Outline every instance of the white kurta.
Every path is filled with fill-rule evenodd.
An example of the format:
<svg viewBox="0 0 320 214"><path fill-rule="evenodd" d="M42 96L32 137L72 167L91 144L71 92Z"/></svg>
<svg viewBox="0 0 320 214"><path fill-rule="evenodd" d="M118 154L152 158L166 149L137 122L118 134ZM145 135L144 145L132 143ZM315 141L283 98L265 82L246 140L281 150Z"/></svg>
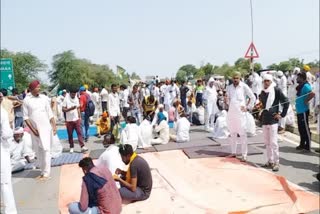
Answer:
<svg viewBox="0 0 320 214"><path fill-rule="evenodd" d="M219 111L218 110L216 103L217 103L217 91L215 86L210 87L208 84L203 94L203 98L206 102L206 120L205 125L207 129L212 128L213 128L215 114ZM207 83L210 84L210 83L211 82ZM210 125L209 123L210 120Z"/></svg>
<svg viewBox="0 0 320 214"><path fill-rule="evenodd" d="M169 135L169 126L167 122L167 121L164 120L160 122L160 124L155 127L154 131L158 133L159 131L160 133L159 138L155 139L154 138L151 142L151 144L167 144L169 141L170 136Z"/></svg>
<svg viewBox="0 0 320 214"><path fill-rule="evenodd" d="M123 170L125 165L124 164L122 161L118 146L111 144L99 157L97 165L101 165L107 167L113 175L114 174L115 174L116 169L118 168Z"/></svg>
<svg viewBox="0 0 320 214"><path fill-rule="evenodd" d="M215 126L213 130L213 134L212 137L215 138L220 139L224 139L228 138L229 134L230 134L228 130L227 121L227 111L224 110L218 113L218 117L216 121Z"/></svg>
<svg viewBox="0 0 320 214"><path fill-rule="evenodd" d="M110 93L109 96L108 103L108 107L109 115L114 117L119 116L120 116L120 101L118 93Z"/></svg>
<svg viewBox="0 0 320 214"><path fill-rule="evenodd" d="M245 134L246 126L246 113L241 111L241 106L245 107L246 109L247 105L246 103L247 101L246 97L250 98L250 102L248 106L249 109L252 109L255 102L255 97L251 90L245 83L241 82L240 82L238 86L236 87L232 84L227 87L227 95L229 103L229 109L228 113L227 118L228 127L231 133Z"/></svg>
<svg viewBox="0 0 320 214"><path fill-rule="evenodd" d="M23 106L24 120L25 120L29 119L33 126L33 127L37 129L39 133L39 137L36 136L32 134L32 138L35 143L40 146L43 150L47 150L50 151L50 148L53 140L53 136L52 127L50 123L50 119L53 118L53 114L45 96L40 94L38 97L32 96L26 97L24 101Z"/></svg>
<svg viewBox="0 0 320 214"><path fill-rule="evenodd" d="M257 94L257 96L261 93L262 87L262 79L258 74L254 72L250 77L250 79L252 82L252 92L256 94Z"/></svg>
<svg viewBox="0 0 320 214"><path fill-rule="evenodd" d="M138 145L139 139L140 138L139 135L140 131L138 126L136 125L138 124L127 124L125 128L122 130L121 135L121 143L126 144L130 144L132 147L134 152L136 150Z"/></svg>
<svg viewBox="0 0 320 214"><path fill-rule="evenodd" d="M189 133L190 129L190 123L186 117L183 117L179 119L175 125L176 134L177 136L176 141L179 142L188 142L190 139Z"/></svg>
<svg viewBox="0 0 320 214"><path fill-rule="evenodd" d="M151 141L153 137L153 130L152 126L148 120L143 120L139 127L140 135L139 135L140 137L138 145L138 148L144 148L151 147Z"/></svg>
<svg viewBox="0 0 320 214"><path fill-rule="evenodd" d="M278 79L277 84L278 87L282 92L285 96L288 96L287 81L287 79L285 75L284 75Z"/></svg>
<svg viewBox="0 0 320 214"><path fill-rule="evenodd" d="M155 114L155 115L151 124L152 126L157 124L158 119L158 115L157 115L159 111L159 109L156 109ZM167 111L164 111L162 112L166 118L167 123L169 120L169 116Z"/></svg>
<svg viewBox="0 0 320 214"><path fill-rule="evenodd" d="M99 115L101 113L100 110L100 97L98 93L97 92L93 92L91 98L95 106L95 113L94 111L95 116Z"/></svg>

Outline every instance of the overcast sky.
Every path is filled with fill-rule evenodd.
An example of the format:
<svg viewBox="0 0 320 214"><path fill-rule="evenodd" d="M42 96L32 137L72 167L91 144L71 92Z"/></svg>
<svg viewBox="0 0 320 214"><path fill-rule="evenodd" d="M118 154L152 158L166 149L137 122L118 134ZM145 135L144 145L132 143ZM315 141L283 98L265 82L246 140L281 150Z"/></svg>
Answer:
<svg viewBox="0 0 320 214"><path fill-rule="evenodd" d="M52 56L65 50L73 50L78 57L85 58L99 64L120 65L130 73L134 71L142 76L149 75L157 75L170 77L176 73L180 66L191 63L197 66L207 62L217 65L227 62L232 63L239 57L243 57L251 41L250 6L250 0L116 0L96 0L92 1L78 0L1 0L1 48L6 48L12 51L30 51L46 63L50 65L52 61ZM303 58L307 61L312 61L319 58L319 0L253 0L254 30L254 41L261 58L257 60L264 66L293 57Z"/></svg>

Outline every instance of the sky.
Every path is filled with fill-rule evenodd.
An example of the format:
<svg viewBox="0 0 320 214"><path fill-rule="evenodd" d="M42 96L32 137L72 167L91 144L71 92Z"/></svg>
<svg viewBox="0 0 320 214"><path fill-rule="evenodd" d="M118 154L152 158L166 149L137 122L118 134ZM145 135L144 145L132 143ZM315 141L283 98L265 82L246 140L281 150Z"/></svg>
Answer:
<svg viewBox="0 0 320 214"><path fill-rule="evenodd" d="M50 67L53 55L69 50L73 50L77 57L89 59L92 63L107 64L114 68L119 65L126 69L129 73L135 72L143 77L147 75L158 75L162 77L172 77L182 65L187 64L201 65L209 62L215 65L221 65L226 62L233 64L239 57L243 57L251 41L250 0L116 0L95 0L91 1L79 0L30 0L26 1L16 0L1 0L1 47L15 52L22 51L31 52ZM254 43L260 56L257 60L265 67L270 64L286 60L290 57L297 57L302 58L309 62L319 58L319 0L253 0L254 36Z"/></svg>

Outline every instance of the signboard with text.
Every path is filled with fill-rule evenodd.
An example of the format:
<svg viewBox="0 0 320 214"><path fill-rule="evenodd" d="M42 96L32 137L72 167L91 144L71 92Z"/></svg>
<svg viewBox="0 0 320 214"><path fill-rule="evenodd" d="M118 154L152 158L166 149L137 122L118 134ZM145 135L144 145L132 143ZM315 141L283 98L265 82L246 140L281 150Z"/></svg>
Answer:
<svg viewBox="0 0 320 214"><path fill-rule="evenodd" d="M15 86L14 75L13 68L13 64L12 59L8 58L1 58L0 65L1 76L0 77L0 88L4 88L11 91Z"/></svg>

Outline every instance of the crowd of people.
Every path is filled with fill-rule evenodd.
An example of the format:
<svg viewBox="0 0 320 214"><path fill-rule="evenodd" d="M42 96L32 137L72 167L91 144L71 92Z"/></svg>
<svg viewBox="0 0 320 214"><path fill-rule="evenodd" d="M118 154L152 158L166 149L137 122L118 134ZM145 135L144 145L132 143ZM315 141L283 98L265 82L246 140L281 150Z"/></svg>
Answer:
<svg viewBox="0 0 320 214"><path fill-rule="evenodd" d="M279 156L278 133L284 132L286 125L293 125L296 111L298 127L300 135L300 145L295 149L309 152L311 137L309 125L309 116L318 121L318 133L320 116L319 92L320 78L319 72L313 77L308 66L304 66L302 70L296 68L289 72L273 71L253 72L244 77L238 72L234 72L231 78L226 80L221 77L211 77L207 80L197 80L194 86L191 82L155 79L147 84L131 82L127 85L112 84L110 88L105 87L89 89L88 85L62 90L55 96L49 98L45 92L40 93L40 82L36 80L31 82L28 89L20 94L15 89L9 97L7 90L2 89L0 94L1 100L1 189L7 212L14 213L15 208L11 180L11 171L21 171L26 164L35 161L41 172L39 179L44 181L50 179L51 159L62 153L62 147L57 134L57 123L64 123L67 130L70 153L74 152L73 131L77 134L79 145L82 152L88 152L89 132L90 124L95 123L97 128L96 137L101 138L106 149L95 165L91 158L84 158L79 164L84 173L80 202L70 204L69 209L70 213L85 213L89 208L91 213L119 213L121 209L121 200L136 201L148 199L152 188L152 177L148 163L136 153L136 149L146 149L152 145L165 144L171 142L184 143L190 141L189 131L191 126L204 125L206 131L210 132L213 138L230 138L230 158L237 157L237 143L241 145L241 161L247 161L247 136L255 136L257 119L262 126L267 156L265 167L279 171ZM130 165L125 172L124 165ZM170 127L175 128L171 132Z"/></svg>

